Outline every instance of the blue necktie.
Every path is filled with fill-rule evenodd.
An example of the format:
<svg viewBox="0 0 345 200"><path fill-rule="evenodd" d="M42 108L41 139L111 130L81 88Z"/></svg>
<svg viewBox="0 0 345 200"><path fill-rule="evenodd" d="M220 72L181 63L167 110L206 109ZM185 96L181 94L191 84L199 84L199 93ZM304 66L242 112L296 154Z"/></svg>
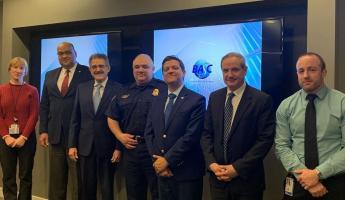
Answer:
<svg viewBox="0 0 345 200"><path fill-rule="evenodd" d="M174 101L174 100L176 97L176 95L172 93L171 92L168 96L169 100L165 110L165 125L167 125L168 119L171 113L173 107Z"/></svg>
<svg viewBox="0 0 345 200"><path fill-rule="evenodd" d="M226 163L227 161L227 155L228 141L230 134L232 120L233 114L233 109L232 100L235 95L235 94L231 92L228 96L224 111L224 147L224 156Z"/></svg>
<svg viewBox="0 0 345 200"><path fill-rule="evenodd" d="M101 100L101 95L100 91L102 87L102 85L101 84L97 84L93 87L95 87L94 89L95 91L93 97L93 101L94 109L95 113L96 113Z"/></svg>

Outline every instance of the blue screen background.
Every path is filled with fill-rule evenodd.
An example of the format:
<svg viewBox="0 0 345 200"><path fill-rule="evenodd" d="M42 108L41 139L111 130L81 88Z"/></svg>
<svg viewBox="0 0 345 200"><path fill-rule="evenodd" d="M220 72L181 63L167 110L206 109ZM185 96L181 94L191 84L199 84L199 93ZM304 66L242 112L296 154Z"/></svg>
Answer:
<svg viewBox="0 0 345 200"><path fill-rule="evenodd" d="M57 54L57 47L59 43L64 42L69 42L73 44L77 53L77 59L78 63L84 65L88 66L88 60L90 56L95 53L102 53L107 55L108 43L108 34L98 34L96 35L76 36L70 37L66 37L43 39L41 41L41 71L40 94L42 94L42 90L44 82L46 72L60 67Z"/></svg>
<svg viewBox="0 0 345 200"><path fill-rule="evenodd" d="M184 82L185 86L203 95L208 99L210 93L225 86L220 65L220 61L223 56L230 52L236 52L241 53L245 57L248 68L247 74L245 79L248 84L258 89L261 89L262 33L262 22L252 22L233 24L209 26L171 29L154 30L154 51L155 77L162 80L162 60L169 55L176 55L184 62L186 69L186 74ZM211 72L208 77L201 79L192 73L194 64L200 59L212 65Z"/></svg>

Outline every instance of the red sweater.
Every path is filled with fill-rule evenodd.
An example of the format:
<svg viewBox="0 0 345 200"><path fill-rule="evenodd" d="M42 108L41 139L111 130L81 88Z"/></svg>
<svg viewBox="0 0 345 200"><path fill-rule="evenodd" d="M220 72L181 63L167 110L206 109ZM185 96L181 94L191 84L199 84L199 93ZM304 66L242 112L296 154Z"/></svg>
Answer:
<svg viewBox="0 0 345 200"><path fill-rule="evenodd" d="M38 119L39 107L39 101L38 92L36 88L28 84L24 83L24 85L15 85L8 83L0 85L0 133L1 137L9 134L8 130L10 125L14 123L14 117L17 117L20 128L20 133L24 136L28 138L35 128ZM16 106L16 116L14 116L15 110Z"/></svg>

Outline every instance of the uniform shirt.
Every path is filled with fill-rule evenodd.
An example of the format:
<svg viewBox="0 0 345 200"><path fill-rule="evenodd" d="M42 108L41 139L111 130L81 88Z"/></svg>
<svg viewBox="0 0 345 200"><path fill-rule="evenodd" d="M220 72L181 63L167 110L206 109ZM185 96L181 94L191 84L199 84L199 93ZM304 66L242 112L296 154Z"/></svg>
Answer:
<svg viewBox="0 0 345 200"><path fill-rule="evenodd" d="M321 172L321 179L323 179L345 172L345 151L344 147L345 143L345 94L333 89L332 90L324 86L315 94L318 96L314 101L316 110L317 124L317 141L319 161L320 165L315 168ZM276 117L277 122L276 127L276 136L275 140L276 146L276 152L278 157L287 171L291 172L298 169L306 169L304 158L304 140L305 118L305 113L308 100L306 100L307 93L302 89L283 101L277 110Z"/></svg>
<svg viewBox="0 0 345 200"><path fill-rule="evenodd" d="M164 82L156 79L152 79L149 83L143 86L139 86L134 83L127 88L125 92L115 98L114 98L105 114L112 119L117 121L120 123L120 127L122 131L130 134L143 136L146 124L147 116L153 100L163 93L166 94L167 87Z"/></svg>

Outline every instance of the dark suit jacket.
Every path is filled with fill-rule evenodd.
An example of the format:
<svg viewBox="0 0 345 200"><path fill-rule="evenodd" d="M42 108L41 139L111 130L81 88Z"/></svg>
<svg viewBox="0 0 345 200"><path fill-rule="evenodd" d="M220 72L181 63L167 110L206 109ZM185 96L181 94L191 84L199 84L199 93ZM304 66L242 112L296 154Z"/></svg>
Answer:
<svg viewBox="0 0 345 200"><path fill-rule="evenodd" d="M122 88L120 84L108 80L98 108L95 114L93 103L93 96L94 80L80 84L78 87L73 110L70 128L69 141L68 145L70 149L72 147L77 147L79 155L88 156L91 152L91 150L95 150L98 157L110 157L115 149L117 140L110 130L107 123L107 117L104 113L113 99L121 92Z"/></svg>
<svg viewBox="0 0 345 200"><path fill-rule="evenodd" d="M186 181L201 178L204 174L204 161L200 144L200 139L202 131L205 111L205 98L202 96L184 87L181 91L175 102L166 127L165 128L164 112L167 95L162 95L153 102L148 118L145 134L146 143L150 154L160 155L165 157L169 163L169 167L174 175L174 178L179 181Z"/></svg>
<svg viewBox="0 0 345 200"><path fill-rule="evenodd" d="M205 122L202 140L202 144L207 168L211 163L226 164L232 164L240 176L227 183L223 182L217 180L212 171L210 174L210 183L217 187L223 187L227 184L232 184L233 187L238 187L238 192L248 193L254 191L262 191L265 187L263 160L266 155L272 146L274 135L274 115L271 97L266 94L255 89L247 85L245 89L234 118L228 142L228 150L227 157L228 163L225 163L224 154L223 135L223 116L227 90L226 88L221 89L214 92L210 95L208 107L205 118Z"/></svg>
<svg viewBox="0 0 345 200"><path fill-rule="evenodd" d="M50 71L46 73L41 100L40 107L40 133L47 132L49 136L49 142L52 144L59 144L62 142L62 145L67 145L68 135L71 116L75 96L77 87L79 83L87 81L92 79L91 75L89 71L88 67L78 64L75 72L69 86L67 94L64 96L62 96L59 90L57 85L57 81L61 71L61 67ZM61 135L64 134L64 139L65 141L61 141Z"/></svg>

